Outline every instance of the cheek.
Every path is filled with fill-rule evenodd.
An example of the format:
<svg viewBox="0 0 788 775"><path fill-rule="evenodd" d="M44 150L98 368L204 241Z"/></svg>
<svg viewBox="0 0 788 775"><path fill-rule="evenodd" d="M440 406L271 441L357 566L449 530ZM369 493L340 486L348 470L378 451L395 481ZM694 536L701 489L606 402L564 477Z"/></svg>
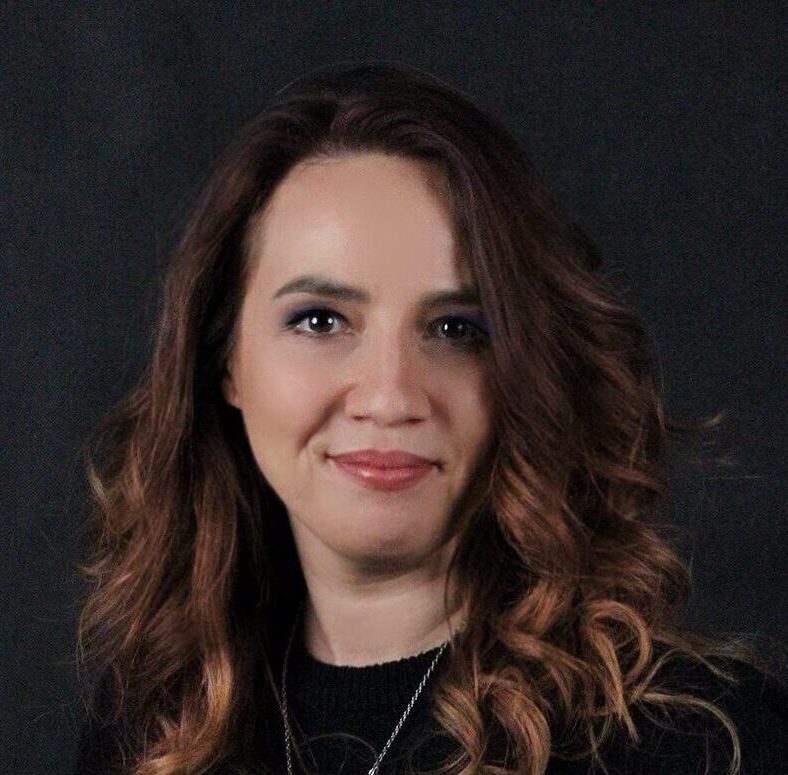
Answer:
<svg viewBox="0 0 788 775"><path fill-rule="evenodd" d="M311 360L278 354L273 347L263 352L262 348L244 361L242 394L244 420L252 447L260 463L262 455L270 459L266 461L275 465L277 458L287 458L292 467L292 456L297 455L307 442L319 419L326 396L325 373Z"/></svg>
<svg viewBox="0 0 788 775"><path fill-rule="evenodd" d="M474 449L484 444L490 433L492 421L492 406L484 372L478 371L464 383L464 389L458 394L454 414L459 420L462 431L463 442L467 449Z"/></svg>

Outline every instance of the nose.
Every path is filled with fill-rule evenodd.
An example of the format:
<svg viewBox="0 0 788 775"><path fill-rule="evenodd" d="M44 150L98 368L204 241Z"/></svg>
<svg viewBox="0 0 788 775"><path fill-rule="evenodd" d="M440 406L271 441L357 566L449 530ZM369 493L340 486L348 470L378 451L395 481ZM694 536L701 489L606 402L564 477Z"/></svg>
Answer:
<svg viewBox="0 0 788 775"><path fill-rule="evenodd" d="M346 412L355 418L370 418L382 425L394 425L426 417L429 410L429 401L427 383L427 355L421 352L417 342L405 334L392 333L388 334L371 334L357 352L357 357L352 365L353 372L349 379L352 387L346 397Z"/></svg>

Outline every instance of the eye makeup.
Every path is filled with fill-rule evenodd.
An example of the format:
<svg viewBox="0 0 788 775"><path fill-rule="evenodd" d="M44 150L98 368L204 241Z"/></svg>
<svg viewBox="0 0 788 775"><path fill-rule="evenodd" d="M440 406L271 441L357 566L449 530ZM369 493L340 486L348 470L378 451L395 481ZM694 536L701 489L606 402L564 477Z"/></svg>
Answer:
<svg viewBox="0 0 788 775"><path fill-rule="evenodd" d="M462 314L447 314L434 319L427 327L430 332L437 331L442 324L449 322L455 323L459 322L464 325L464 330L470 331L472 335L460 338L444 337L437 333L431 334L435 338L445 342L455 348L469 350L478 350L485 346L489 338L489 330L483 319L474 315ZM294 311L286 316L282 324L282 329L291 331L295 334L317 339L331 338L338 334L327 332L313 332L296 328L300 323L309 318L347 322L345 317L331 308L312 304Z"/></svg>

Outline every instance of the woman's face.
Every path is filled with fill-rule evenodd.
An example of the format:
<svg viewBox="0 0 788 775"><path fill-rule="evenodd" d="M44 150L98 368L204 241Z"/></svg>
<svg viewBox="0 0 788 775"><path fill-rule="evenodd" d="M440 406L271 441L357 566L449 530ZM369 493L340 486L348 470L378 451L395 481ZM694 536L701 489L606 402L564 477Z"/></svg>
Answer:
<svg viewBox="0 0 788 775"><path fill-rule="evenodd" d="M225 399L241 411L253 453L260 470L287 508L299 555L318 561L329 556L371 569L383 562L415 566L425 561L449 541L450 515L489 439L490 415L485 388L486 336L480 307L473 303L426 303L431 294L467 289L468 279L458 265L450 217L430 168L412 160L369 153L297 165L276 189L253 233L252 271L240 313L239 334L224 386ZM437 461L419 481L400 490L375 489L346 474L331 456L369 448L386 451L402 450ZM337 295L305 290L287 291L287 286L306 275L358 290Z"/></svg>

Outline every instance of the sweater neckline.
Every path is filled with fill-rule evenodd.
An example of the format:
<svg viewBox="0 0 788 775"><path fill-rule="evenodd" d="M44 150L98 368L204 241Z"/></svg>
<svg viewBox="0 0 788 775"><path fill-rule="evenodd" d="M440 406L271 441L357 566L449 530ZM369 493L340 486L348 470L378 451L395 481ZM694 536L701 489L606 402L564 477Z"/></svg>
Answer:
<svg viewBox="0 0 788 775"><path fill-rule="evenodd" d="M304 703L325 709L337 709L353 707L372 708L389 707L393 704L402 704L403 709L413 696L431 663L440 650L441 646L410 656L390 661L361 666L335 665L321 661L311 656L300 638L293 643L288 675L288 695L297 703ZM442 654L422 693L427 692L448 655Z"/></svg>

